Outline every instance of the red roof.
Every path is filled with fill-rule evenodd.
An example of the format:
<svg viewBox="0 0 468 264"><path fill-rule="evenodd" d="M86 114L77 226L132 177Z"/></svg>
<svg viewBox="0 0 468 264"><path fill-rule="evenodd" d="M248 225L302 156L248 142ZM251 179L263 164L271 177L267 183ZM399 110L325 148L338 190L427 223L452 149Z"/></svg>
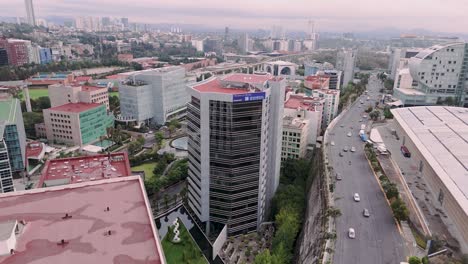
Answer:
<svg viewBox="0 0 468 264"><path fill-rule="evenodd" d="M227 88L223 86L218 78L214 78L207 82L194 86L192 88L196 90L203 93L216 93L235 94L244 94L249 92L249 90L245 89Z"/></svg>
<svg viewBox="0 0 468 264"><path fill-rule="evenodd" d="M60 159L48 160L46 163L37 187L45 187L44 185L50 186L96 180L128 176L132 175L128 158L127 153L117 153L97 155L81 157L76 157Z"/></svg>
<svg viewBox="0 0 468 264"><path fill-rule="evenodd" d="M89 81L88 82L92 80L92 77L90 76L77 76L76 78L75 76L75 81L80 82L85 82Z"/></svg>
<svg viewBox="0 0 468 264"><path fill-rule="evenodd" d="M159 264L164 262L164 257L153 217L141 178L137 176L111 179L61 186L0 194L0 222L4 223L16 221L20 231L16 238L16 244L13 249L15 254L7 254L0 256L0 263L19 264L33 263L38 264L63 263L71 264L92 263Z"/></svg>
<svg viewBox="0 0 468 264"><path fill-rule="evenodd" d="M125 78L123 76L119 75L111 75L104 77L107 79L120 79Z"/></svg>
<svg viewBox="0 0 468 264"><path fill-rule="evenodd" d="M81 86L83 92L84 91L96 91L101 90L103 89L107 91L107 88L103 87L91 86Z"/></svg>
<svg viewBox="0 0 468 264"><path fill-rule="evenodd" d="M289 98L285 103L284 107L287 108L292 109L296 109L300 108L305 109L308 111L320 111L323 107L323 99L319 98L310 97L301 94L297 95L291 95Z"/></svg>
<svg viewBox="0 0 468 264"><path fill-rule="evenodd" d="M101 106L101 104L95 103L69 103L67 104L47 109L48 110L58 111L67 112L78 113L82 112Z"/></svg>
<svg viewBox="0 0 468 264"><path fill-rule="evenodd" d="M221 79L224 81L233 82L237 82L255 84L259 84L264 83L269 80L273 79L273 75L263 75L245 74L232 74Z"/></svg>
<svg viewBox="0 0 468 264"><path fill-rule="evenodd" d="M44 144L40 142L31 142L27 144L26 149L26 155L27 159L32 158L37 159L40 154L42 153L44 146Z"/></svg>

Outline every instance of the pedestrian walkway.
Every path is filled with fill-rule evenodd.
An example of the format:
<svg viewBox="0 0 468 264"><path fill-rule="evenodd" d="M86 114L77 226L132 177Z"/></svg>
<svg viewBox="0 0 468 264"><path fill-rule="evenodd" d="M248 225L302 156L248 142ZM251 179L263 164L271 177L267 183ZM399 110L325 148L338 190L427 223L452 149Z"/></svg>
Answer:
<svg viewBox="0 0 468 264"><path fill-rule="evenodd" d="M408 251L408 255L411 256L415 256L422 257L426 256L426 251L420 248L417 244L410 227L408 223L405 221L401 221L401 223L400 223L405 241L406 247Z"/></svg>

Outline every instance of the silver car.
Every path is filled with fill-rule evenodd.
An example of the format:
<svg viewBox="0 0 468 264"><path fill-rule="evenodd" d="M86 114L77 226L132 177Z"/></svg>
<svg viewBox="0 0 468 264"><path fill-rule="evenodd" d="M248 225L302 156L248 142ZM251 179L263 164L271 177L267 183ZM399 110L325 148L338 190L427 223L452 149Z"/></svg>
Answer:
<svg viewBox="0 0 468 264"><path fill-rule="evenodd" d="M370 217L370 215L369 210L365 208L363 211L363 216L366 217Z"/></svg>
<svg viewBox="0 0 468 264"><path fill-rule="evenodd" d="M344 152L347 152L349 148L347 147L349 146L345 146L343 149Z"/></svg>
<svg viewBox="0 0 468 264"><path fill-rule="evenodd" d="M356 231L352 228L349 228L348 233L349 238L354 239L356 235L355 232Z"/></svg>

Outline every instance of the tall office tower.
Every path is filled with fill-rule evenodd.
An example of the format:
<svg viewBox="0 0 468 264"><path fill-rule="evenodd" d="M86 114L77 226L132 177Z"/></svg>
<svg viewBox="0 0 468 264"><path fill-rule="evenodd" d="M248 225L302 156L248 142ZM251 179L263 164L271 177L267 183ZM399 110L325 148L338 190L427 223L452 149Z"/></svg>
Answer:
<svg viewBox="0 0 468 264"><path fill-rule="evenodd" d="M315 39L315 25L314 21L310 20L308 21L307 34L307 39Z"/></svg>
<svg viewBox="0 0 468 264"><path fill-rule="evenodd" d="M121 22L123 26L124 29L128 29L129 27L129 19L124 17L125 18L121 18Z"/></svg>
<svg viewBox="0 0 468 264"><path fill-rule="evenodd" d="M249 50L249 38L247 33L242 33L239 39L239 47L242 53L244 54L248 52Z"/></svg>
<svg viewBox="0 0 468 264"><path fill-rule="evenodd" d="M414 48L410 49L402 48L396 48L391 50L391 53L389 61L389 68L390 74L389 78L393 80L395 80L399 70L403 69L404 68L408 68L404 65L407 65L410 59L411 58L415 56L421 51L424 49L420 48Z"/></svg>
<svg viewBox="0 0 468 264"><path fill-rule="evenodd" d="M348 83L353 81L354 77L355 64L356 64L357 51L352 49L343 49L338 52L337 59L337 63L336 67L337 69L342 71L343 73L342 83L344 87L346 87Z"/></svg>
<svg viewBox="0 0 468 264"><path fill-rule="evenodd" d="M411 87L403 87L394 90L394 96L401 100L401 103L406 106L419 105L451 104L468 107L468 98L466 95L468 92L468 43L453 43L433 46L422 51L409 59L409 71L412 78ZM394 80L397 82L404 80Z"/></svg>
<svg viewBox="0 0 468 264"><path fill-rule="evenodd" d="M228 41L229 39L229 27L225 27L224 41Z"/></svg>
<svg viewBox="0 0 468 264"><path fill-rule="evenodd" d="M32 0L25 0L26 9L27 17L27 22L32 26L36 26L36 21L35 17L34 8Z"/></svg>
<svg viewBox="0 0 468 264"><path fill-rule="evenodd" d="M0 99L0 142L3 142L6 146L10 168L9 169L11 173L19 173L25 170L25 157L26 137L20 103L18 99L2 96ZM2 174L2 170L7 168L0 167L0 175ZM0 159L5 160L5 157L0 154Z"/></svg>
<svg viewBox="0 0 468 264"><path fill-rule="evenodd" d="M129 121L132 120L141 123L148 123L163 124L173 119L178 118L186 114L187 103L189 98L186 92L185 79L185 68L177 66L167 67L133 72L129 73L128 79L119 87L119 91L121 110L121 116L117 119Z"/></svg>
<svg viewBox="0 0 468 264"><path fill-rule="evenodd" d="M188 92L191 98L188 107L187 119L189 139L188 143L189 161L189 206L200 221L204 223L208 234L215 234L227 226L227 232L229 236L256 230L264 220L279 181L281 150L282 124L286 81L282 78L266 75L233 74L222 77L209 79L188 87Z"/></svg>

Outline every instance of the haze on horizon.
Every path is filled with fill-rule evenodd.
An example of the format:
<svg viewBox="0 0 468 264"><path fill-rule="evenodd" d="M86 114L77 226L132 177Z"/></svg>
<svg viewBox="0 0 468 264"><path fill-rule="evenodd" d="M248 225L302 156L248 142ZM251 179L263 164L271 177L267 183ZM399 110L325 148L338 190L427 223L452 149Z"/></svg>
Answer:
<svg viewBox="0 0 468 264"><path fill-rule="evenodd" d="M103 0L34 0L36 18L51 16L68 17L88 16L105 17L128 17L132 22L149 23L197 24L220 28L226 26L239 29L270 29L273 24L281 24L285 29L306 30L307 26L307 20L311 19L315 21L317 31L328 31L343 32L348 31L359 32L387 28L395 28L404 31L416 28L430 30L435 32L458 33L468 33L468 19L465 14L468 9L468 0L329 0L325 2L321 0L244 0L230 1L208 0L178 0L174 1L162 0L145 0L125 1ZM25 10L24 1L20 0L13 1L5 0L0 0L0 16L14 16L25 17Z"/></svg>

